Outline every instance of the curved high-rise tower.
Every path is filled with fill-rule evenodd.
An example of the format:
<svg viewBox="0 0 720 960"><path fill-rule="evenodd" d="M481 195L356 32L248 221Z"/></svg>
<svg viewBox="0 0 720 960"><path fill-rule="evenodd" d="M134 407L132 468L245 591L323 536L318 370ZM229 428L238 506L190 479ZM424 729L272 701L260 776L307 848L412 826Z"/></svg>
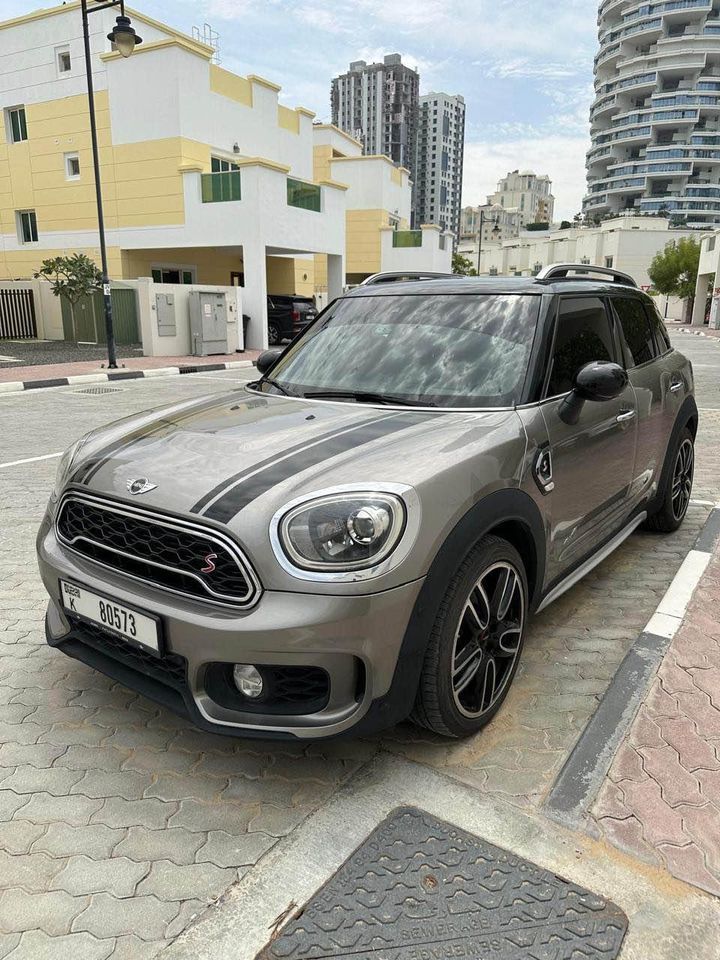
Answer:
<svg viewBox="0 0 720 960"><path fill-rule="evenodd" d="M590 113L592 146L587 155L588 192L582 204L588 216L628 212L653 214L662 213L685 219L690 228L720 227L720 0L602 0L599 9L599 51L595 59L595 99Z"/></svg>

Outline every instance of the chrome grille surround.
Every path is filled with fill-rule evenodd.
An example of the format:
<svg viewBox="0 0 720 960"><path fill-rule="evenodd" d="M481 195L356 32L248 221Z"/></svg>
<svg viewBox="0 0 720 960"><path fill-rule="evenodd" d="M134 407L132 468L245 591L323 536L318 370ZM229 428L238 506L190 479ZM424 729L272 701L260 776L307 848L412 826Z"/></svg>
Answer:
<svg viewBox="0 0 720 960"><path fill-rule="evenodd" d="M249 561L240 547L231 537L211 526L137 507L71 489L62 496L57 512L54 525L57 538L62 545L85 559L122 575L185 598L230 607L246 609L255 605L263 589ZM198 572L181 565L158 562L142 554L113 546L106 540L101 541L81 533L69 535L63 529L67 511L75 505L108 515L108 522L124 519L165 533L180 540L184 536L209 543L213 553L217 553L228 570L233 570L241 588L233 593L216 589ZM122 561L123 556L127 562L147 567L143 574L134 573L124 567ZM191 585L192 590L171 583L174 577ZM111 562L110 557L117 557L118 563ZM157 578L151 575L152 571L157 571ZM103 553L103 559L98 558L97 553Z"/></svg>

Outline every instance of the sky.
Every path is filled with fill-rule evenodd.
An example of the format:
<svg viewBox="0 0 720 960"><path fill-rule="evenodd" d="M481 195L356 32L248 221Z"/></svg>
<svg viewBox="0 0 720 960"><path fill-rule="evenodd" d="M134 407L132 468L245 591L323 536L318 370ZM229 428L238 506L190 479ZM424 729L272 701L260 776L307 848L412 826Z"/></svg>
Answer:
<svg viewBox="0 0 720 960"><path fill-rule="evenodd" d="M282 101L290 106L304 106L316 112L319 120L330 121L330 84L333 76L346 71L351 60L377 60L387 53L401 53L404 62L419 69L422 93L433 91L464 95L467 106L463 205L481 203L510 169L528 169L551 176L556 203L555 219L570 219L579 211L585 188L584 156L589 142L588 112L592 96L592 64L597 45L597 0L171 0L131 0L131 5L186 32L208 21L219 34L221 64L236 73L257 73L282 85ZM28 0L0 0L0 17L11 17L53 3Z"/></svg>

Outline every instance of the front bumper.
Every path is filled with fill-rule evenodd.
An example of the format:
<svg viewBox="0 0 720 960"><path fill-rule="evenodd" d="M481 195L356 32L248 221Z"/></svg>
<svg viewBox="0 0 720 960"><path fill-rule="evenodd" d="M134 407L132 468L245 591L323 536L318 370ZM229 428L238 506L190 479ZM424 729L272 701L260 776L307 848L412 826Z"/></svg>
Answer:
<svg viewBox="0 0 720 960"><path fill-rule="evenodd" d="M325 738L349 732L360 722L365 733L374 703L383 705L380 715L394 714L387 706L403 641L423 580L379 593L353 596L266 591L252 610L226 611L132 581L79 556L60 545L46 517L37 540L40 574L51 598L45 625L48 643L182 715L203 729L242 736ZM212 680L213 663L319 668L327 674L328 690L323 707L312 712L279 713L254 706L246 710L217 700ZM122 641L80 621L68 619L61 605L59 580L69 580L96 593L156 615L161 620L164 643L162 658L139 652Z"/></svg>

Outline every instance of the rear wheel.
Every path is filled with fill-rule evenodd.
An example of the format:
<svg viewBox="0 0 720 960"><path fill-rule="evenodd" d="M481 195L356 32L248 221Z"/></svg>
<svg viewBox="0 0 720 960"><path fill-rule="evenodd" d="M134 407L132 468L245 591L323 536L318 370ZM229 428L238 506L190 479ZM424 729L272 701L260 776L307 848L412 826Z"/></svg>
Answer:
<svg viewBox="0 0 720 960"><path fill-rule="evenodd" d="M268 342L270 346L275 346L280 344L281 337L279 326L275 322L271 321L268 324Z"/></svg>
<svg viewBox="0 0 720 960"><path fill-rule="evenodd" d="M499 537L487 536L474 548L450 581L433 627L423 666L412 719L439 734L450 737L470 736L486 725L498 711L508 692L518 667L524 638L528 591L525 570L520 556L513 546Z"/></svg>
<svg viewBox="0 0 720 960"><path fill-rule="evenodd" d="M646 526L650 529L661 532L672 532L678 529L685 518L691 497L694 475L695 458L693 436L689 428L685 427L681 432L670 454L672 466L663 496L663 500L658 510L647 519Z"/></svg>

